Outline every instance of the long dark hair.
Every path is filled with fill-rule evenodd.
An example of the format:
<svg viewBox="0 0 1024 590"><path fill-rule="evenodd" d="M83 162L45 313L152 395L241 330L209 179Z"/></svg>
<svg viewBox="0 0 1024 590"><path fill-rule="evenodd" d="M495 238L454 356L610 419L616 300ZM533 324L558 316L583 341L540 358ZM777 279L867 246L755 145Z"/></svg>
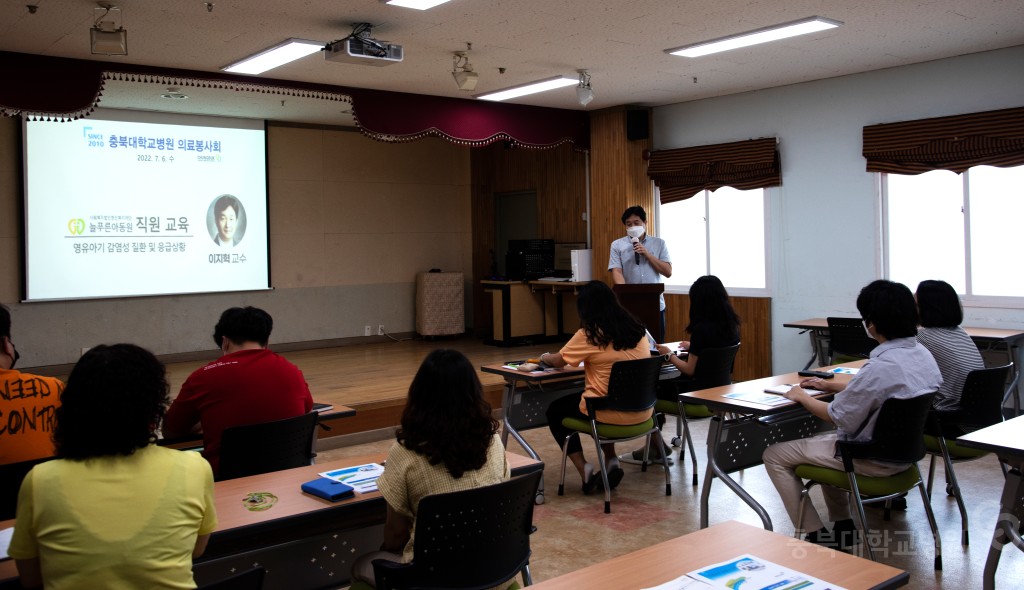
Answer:
<svg viewBox="0 0 1024 590"><path fill-rule="evenodd" d="M689 290L689 323L685 329L687 333L691 333L698 323L705 321L711 322L723 329L727 329L737 334L740 323L740 319L730 303L728 294L721 280L713 275L706 275L698 278L691 286Z"/></svg>
<svg viewBox="0 0 1024 590"><path fill-rule="evenodd" d="M594 280L588 283L579 290L577 298L577 308L582 328L589 344L603 348L611 345L616 350L626 350L634 348L647 331L635 316L623 307L615 294L604 282Z"/></svg>
<svg viewBox="0 0 1024 590"><path fill-rule="evenodd" d="M498 428L498 422L493 418L490 405L483 398L482 387L473 366L461 352L449 349L437 349L430 353L423 361L409 388L407 403L402 415L400 428L396 433L397 441L408 449L425 456L432 465L443 463L453 478L460 478L465 472L480 469L485 464L489 446Z"/></svg>
<svg viewBox="0 0 1024 590"><path fill-rule="evenodd" d="M138 449L145 447L156 439L155 433L163 418L169 399L164 366L148 351L132 344L98 345L83 355L72 370L55 413L56 423L53 436L57 458L84 459L94 457L116 455L131 455Z"/></svg>

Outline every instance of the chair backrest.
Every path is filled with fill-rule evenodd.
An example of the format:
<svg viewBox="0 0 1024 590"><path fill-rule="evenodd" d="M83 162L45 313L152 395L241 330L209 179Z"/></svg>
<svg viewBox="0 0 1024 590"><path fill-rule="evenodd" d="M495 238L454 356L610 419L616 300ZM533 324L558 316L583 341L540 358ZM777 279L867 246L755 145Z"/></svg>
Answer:
<svg viewBox="0 0 1024 590"><path fill-rule="evenodd" d="M877 346L878 342L867 336L860 318L836 317L827 317L829 331L831 356L834 364L836 356L859 358L867 358L872 350Z"/></svg>
<svg viewBox="0 0 1024 590"><path fill-rule="evenodd" d="M427 496L421 500L417 512L413 561L405 565L378 559L373 562L377 590L442 588L453 589L482 589L494 587L511 579L528 564L531 552L529 538L533 530L532 523L535 497L542 473L537 471L496 484L463 491Z"/></svg>
<svg viewBox="0 0 1024 590"><path fill-rule="evenodd" d="M969 372L965 380L958 409L955 413L955 423L961 432L952 433L953 438L1003 421L1002 406L1007 377L1013 363L1003 366L976 370ZM951 437L949 433L943 433L947 438Z"/></svg>
<svg viewBox="0 0 1024 590"><path fill-rule="evenodd" d="M295 417L264 423L227 428L222 432L219 469L216 479L224 480L287 469L311 464L315 455L314 447L318 413L312 412Z"/></svg>
<svg viewBox="0 0 1024 590"><path fill-rule="evenodd" d="M926 452L923 435L929 412L935 392L909 398L888 398L879 409L871 440L867 442L840 442L844 463L853 459L870 459L895 463L914 463L923 458ZM847 468L852 469L851 463Z"/></svg>
<svg viewBox="0 0 1024 590"><path fill-rule="evenodd" d="M694 382L690 389L694 391L731 384L735 358L740 346L740 342L734 345L725 347L704 349L698 357L693 378Z"/></svg>
<svg viewBox="0 0 1024 590"><path fill-rule="evenodd" d="M610 409L622 411L641 411L654 407L657 400L657 386L664 357L657 356L642 359L618 361L613 364L609 380L607 396L602 398L586 398L588 406L597 409Z"/></svg>

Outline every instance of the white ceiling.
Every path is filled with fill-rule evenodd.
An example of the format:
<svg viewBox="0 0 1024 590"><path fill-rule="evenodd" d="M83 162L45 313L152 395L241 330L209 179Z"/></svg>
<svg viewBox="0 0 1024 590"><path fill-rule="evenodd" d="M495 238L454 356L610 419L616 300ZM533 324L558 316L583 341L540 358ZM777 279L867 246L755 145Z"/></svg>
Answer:
<svg viewBox="0 0 1024 590"><path fill-rule="evenodd" d="M318 53L261 75L268 78L472 99L471 95L588 68L596 96L587 111L625 104L655 106L768 88L1024 44L1024 0L454 0L427 11L392 7L375 0L214 0L212 12L202 0L110 0L123 9L123 23L128 32L128 57L91 56L88 46L96 3L85 0L20 0L3 2L0 23L0 50L215 72L220 68L290 37L329 42L347 36L356 21L374 24L373 37L404 46L405 61L382 68L331 62ZM178 102L159 98L165 86L108 81L100 106L234 115L313 123L348 124L351 120L346 103L183 87L190 99ZM669 56L663 50L816 15L846 23L837 29L696 59ZM472 42L470 58L481 80L473 93L458 90L451 76L453 52L465 49ZM572 86L511 101L539 106L579 109ZM26 3L39 6L33 15Z"/></svg>

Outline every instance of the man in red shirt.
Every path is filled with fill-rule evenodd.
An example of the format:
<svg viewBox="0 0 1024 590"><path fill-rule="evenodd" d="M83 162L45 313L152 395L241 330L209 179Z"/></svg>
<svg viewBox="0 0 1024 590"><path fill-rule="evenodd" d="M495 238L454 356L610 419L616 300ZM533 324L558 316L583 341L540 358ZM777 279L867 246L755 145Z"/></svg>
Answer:
<svg viewBox="0 0 1024 590"><path fill-rule="evenodd" d="M224 354L217 360L193 372L184 383L180 392L167 411L163 426L163 434L168 437L181 436L200 429L203 434L204 444L203 454L211 464L215 475L218 471L221 434L225 428L273 421L297 416L311 411L313 402L305 378L297 367L267 348L273 324L271 316L262 309L251 307L234 307L223 312L215 328L214 339Z"/></svg>

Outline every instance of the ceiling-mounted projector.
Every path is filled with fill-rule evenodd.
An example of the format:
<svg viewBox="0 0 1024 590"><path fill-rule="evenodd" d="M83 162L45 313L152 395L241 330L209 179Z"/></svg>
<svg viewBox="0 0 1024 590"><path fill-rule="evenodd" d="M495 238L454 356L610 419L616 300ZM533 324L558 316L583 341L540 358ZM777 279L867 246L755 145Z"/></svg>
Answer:
<svg viewBox="0 0 1024 590"><path fill-rule="evenodd" d="M365 23L359 23L354 26L353 35L326 45L324 55L327 60L338 62L377 66L384 66L401 62L403 58L403 46L371 38L372 25Z"/></svg>

